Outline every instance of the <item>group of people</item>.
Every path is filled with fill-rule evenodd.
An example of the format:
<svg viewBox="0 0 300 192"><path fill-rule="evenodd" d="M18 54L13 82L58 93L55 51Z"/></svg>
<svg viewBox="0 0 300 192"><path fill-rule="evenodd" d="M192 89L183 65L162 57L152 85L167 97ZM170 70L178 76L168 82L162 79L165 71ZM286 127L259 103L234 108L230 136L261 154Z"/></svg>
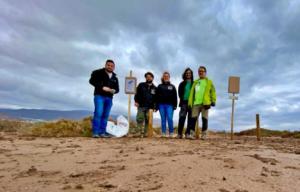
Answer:
<svg viewBox="0 0 300 192"><path fill-rule="evenodd" d="M215 87L212 81L206 76L207 72L206 67L200 66L198 69L199 78L194 81L193 72L190 68L185 69L182 75L182 81L178 87L178 95L176 87L170 81L170 72L164 72L161 78L161 83L156 87L153 82L155 76L150 71L145 74L145 81L138 84L134 98L137 109L136 121L138 125L130 130L130 134L140 137L147 136L148 132L149 110L159 111L161 119L161 133L162 137L175 137L173 121L173 114L177 107L178 103L177 97L179 96L179 105L180 109L179 113L178 130L177 137L181 139L184 138L193 139L195 130L196 123L201 112L202 122L202 126L201 139L205 139L207 135L208 123L208 110L216 105L216 94ZM113 72L115 68L115 64L113 60L107 60L104 68L93 71L89 82L94 86L94 101L95 109L92 124L93 137L111 137L106 131L107 122L112 104L113 95L119 92L119 83L115 73ZM187 128L184 134L183 130L187 118ZM167 130L167 123L168 125L168 133Z"/></svg>

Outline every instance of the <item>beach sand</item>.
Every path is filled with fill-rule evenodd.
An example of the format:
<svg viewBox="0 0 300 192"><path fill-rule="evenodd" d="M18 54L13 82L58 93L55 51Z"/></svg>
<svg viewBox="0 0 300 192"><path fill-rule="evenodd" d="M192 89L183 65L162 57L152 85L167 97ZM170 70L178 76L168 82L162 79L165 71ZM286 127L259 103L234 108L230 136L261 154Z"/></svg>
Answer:
<svg viewBox="0 0 300 192"><path fill-rule="evenodd" d="M159 138L123 138L97 139L80 137L58 138L24 137L13 133L0 133L0 191L6 192L21 191L106 191L179 191L254 192L300 192L300 140L287 138L264 138L259 142L253 137L237 137L232 141L221 136L215 135L204 141L200 140L186 140Z"/></svg>

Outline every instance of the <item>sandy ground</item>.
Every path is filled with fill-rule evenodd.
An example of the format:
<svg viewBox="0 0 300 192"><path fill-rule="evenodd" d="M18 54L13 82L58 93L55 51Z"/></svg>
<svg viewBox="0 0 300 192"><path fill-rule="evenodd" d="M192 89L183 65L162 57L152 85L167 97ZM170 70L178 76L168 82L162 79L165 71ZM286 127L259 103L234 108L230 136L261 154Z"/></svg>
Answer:
<svg viewBox="0 0 300 192"><path fill-rule="evenodd" d="M255 141L255 138L241 137L233 141L216 136L211 136L207 141L195 140L186 140L159 138L125 138L115 139L69 138L46 138L22 137L14 134L0 133L0 191L80 191L185 191L248 192L280 192L300 192L300 140L293 139L267 138L260 142Z"/></svg>

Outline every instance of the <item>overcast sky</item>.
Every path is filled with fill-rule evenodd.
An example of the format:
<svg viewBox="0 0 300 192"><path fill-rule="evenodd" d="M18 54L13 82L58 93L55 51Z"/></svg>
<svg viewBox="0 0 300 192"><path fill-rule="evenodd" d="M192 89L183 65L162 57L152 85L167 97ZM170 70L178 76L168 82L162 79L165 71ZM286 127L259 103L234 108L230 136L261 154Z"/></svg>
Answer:
<svg viewBox="0 0 300 192"><path fill-rule="evenodd" d="M209 127L221 130L230 130L231 101L227 92L229 76L241 76L241 85L239 97L236 103L235 126L238 130L255 127L255 113L261 114L261 126L274 129L300 130L300 23L300 0L253 0L249 1L229 0L200 1L154 0L149 1L135 0L126 1L106 0L89 0L85 1L73 0L0 0L0 108L39 108L63 110L83 109L93 111L93 87L87 83L93 70L103 67L106 59L113 59L116 64L116 71L120 82L121 92L114 97L112 113L126 115L128 97L124 92L124 80L131 69L138 82L144 81L143 74L149 70L155 74L155 84L158 85L163 71L170 71L171 81L177 88L181 80L181 75L186 67L192 68L197 77L197 69L201 64L207 67L209 78L213 80L217 91L217 106L210 111ZM176 110L174 119L177 120L179 110ZM132 106L132 113L136 114L136 109Z"/></svg>

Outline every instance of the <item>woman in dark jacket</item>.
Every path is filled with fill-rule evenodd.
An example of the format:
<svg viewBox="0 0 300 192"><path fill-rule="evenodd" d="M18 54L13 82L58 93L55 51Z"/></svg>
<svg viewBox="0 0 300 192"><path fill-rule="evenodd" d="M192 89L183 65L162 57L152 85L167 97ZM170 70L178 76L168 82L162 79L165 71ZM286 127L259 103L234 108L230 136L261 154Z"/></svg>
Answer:
<svg viewBox="0 0 300 192"><path fill-rule="evenodd" d="M157 92L156 97L157 95L157 106L159 110L161 118L162 136L165 137L166 135L166 121L168 121L168 124L170 137L173 137L174 132L173 121L173 111L176 110L177 104L177 94L176 87L172 84L170 82L170 75L168 72L164 72L162 78L161 77L162 84L158 85Z"/></svg>
<svg viewBox="0 0 300 192"><path fill-rule="evenodd" d="M179 84L178 90L178 94L180 99L179 107L180 107L179 117L178 128L178 135L177 137L181 139L183 134L183 128L185 123L186 117L187 116L188 117L187 122L186 138L188 138L190 137L190 133L191 127L190 129L191 123L191 110L188 106L188 101L193 81L193 72L190 68L186 68L182 76L183 81Z"/></svg>

